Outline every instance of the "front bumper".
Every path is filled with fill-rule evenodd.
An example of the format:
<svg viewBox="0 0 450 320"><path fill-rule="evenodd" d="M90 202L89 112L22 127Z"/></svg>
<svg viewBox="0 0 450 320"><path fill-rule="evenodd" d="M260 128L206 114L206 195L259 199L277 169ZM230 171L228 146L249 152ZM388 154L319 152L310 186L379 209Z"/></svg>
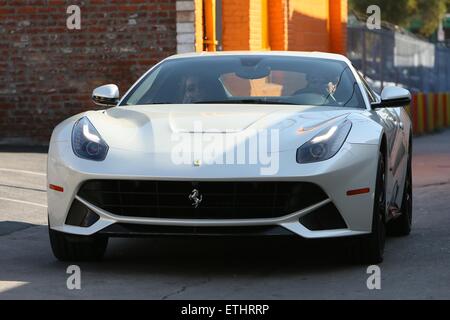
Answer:
<svg viewBox="0 0 450 320"><path fill-rule="evenodd" d="M295 159L295 150L278 153L279 169L275 176L261 176L260 165L203 165L199 167L184 165L173 165L169 154L145 154L116 149L111 149L106 160L102 162L97 162L80 159L74 155L69 142L55 142L50 145L48 164L48 183L64 187L64 192L48 190L48 206L50 227L55 230L71 234L90 235L111 229L113 225L165 227L208 228L234 229L244 227L280 227L292 233L305 238L323 238L353 236L371 232L371 228L378 149L376 145L346 143L337 155L329 160L312 164L296 164ZM326 195L325 199L289 214L265 218L201 219L171 219L163 217L138 217L107 211L80 197L79 192L82 185L88 180L113 180L111 179L158 181L268 181L287 182L292 181L312 183L320 187ZM339 212L347 227L328 230L311 230L299 222L301 218L314 213L328 204L333 204ZM88 227L80 227L66 224L67 215L75 199L98 215L99 219ZM371 188L369 193L353 196L347 196L347 191L361 188Z"/></svg>

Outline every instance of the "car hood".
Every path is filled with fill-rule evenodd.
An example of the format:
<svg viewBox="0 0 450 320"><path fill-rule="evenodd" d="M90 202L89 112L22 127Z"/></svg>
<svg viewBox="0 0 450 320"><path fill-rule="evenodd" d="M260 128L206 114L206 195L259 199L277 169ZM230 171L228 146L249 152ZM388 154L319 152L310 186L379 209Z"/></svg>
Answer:
<svg viewBox="0 0 450 320"><path fill-rule="evenodd" d="M193 136L212 137L223 135L236 138L236 144L247 141L259 133L268 132L269 136L276 131L279 136L279 145L276 151L295 149L313 137L321 128L343 119L353 113L365 113L365 109L308 106L274 105L246 105L224 104L205 105L201 104L190 105L186 104L178 105L154 105L122 106L100 111L88 112L87 116L110 147L127 150L152 153L171 152L176 145L184 138Z"/></svg>

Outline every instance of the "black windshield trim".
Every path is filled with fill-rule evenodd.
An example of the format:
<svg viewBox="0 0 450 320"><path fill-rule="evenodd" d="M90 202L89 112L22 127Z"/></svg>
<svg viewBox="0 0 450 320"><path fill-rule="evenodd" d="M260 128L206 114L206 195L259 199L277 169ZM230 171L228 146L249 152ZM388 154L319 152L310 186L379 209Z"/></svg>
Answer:
<svg viewBox="0 0 450 320"><path fill-rule="evenodd" d="M349 68L349 66L346 62L342 60L323 57L301 56L288 56L280 54L267 55L261 54L263 55L252 54L248 55L244 54L231 54L233 55L209 56L196 56L192 57L170 58L154 67L139 81L131 89L123 98L118 106L147 105L151 105L155 104L162 105L166 104L168 105L179 104L174 102L153 102L133 104L128 104L128 101L146 80L157 70L167 64L178 62L182 60L187 62L191 61L208 60L208 61L212 60L232 58L277 58L294 59L299 61L308 62L308 61L315 62L325 61L340 64L343 68L342 72ZM266 100L263 98L259 99L256 96L255 99L237 99L223 100L203 101L193 102L193 104L263 104L286 105L296 105L301 106L308 105L310 104L303 104L287 101L274 100L270 99ZM355 93L353 91L352 96L353 97ZM358 109L362 107L354 107Z"/></svg>

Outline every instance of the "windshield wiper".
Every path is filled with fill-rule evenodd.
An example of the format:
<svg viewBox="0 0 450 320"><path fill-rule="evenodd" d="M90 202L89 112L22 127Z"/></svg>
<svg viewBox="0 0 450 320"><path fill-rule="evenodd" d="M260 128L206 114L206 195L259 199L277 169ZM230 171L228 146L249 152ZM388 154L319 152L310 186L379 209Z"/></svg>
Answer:
<svg viewBox="0 0 450 320"><path fill-rule="evenodd" d="M236 100L219 100L203 101L193 102L196 104L272 104L291 105L298 105L295 103L284 101L274 100L254 99L238 99Z"/></svg>
<svg viewBox="0 0 450 320"><path fill-rule="evenodd" d="M161 101L163 102L151 102L141 103L141 105L152 105L167 104L176 104L173 102L167 102Z"/></svg>

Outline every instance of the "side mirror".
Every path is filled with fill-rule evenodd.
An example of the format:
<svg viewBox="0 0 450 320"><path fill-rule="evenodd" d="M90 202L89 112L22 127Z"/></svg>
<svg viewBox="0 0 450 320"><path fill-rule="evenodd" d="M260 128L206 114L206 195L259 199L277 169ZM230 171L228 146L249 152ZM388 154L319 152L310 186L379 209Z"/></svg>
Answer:
<svg viewBox="0 0 450 320"><path fill-rule="evenodd" d="M120 95L119 94L119 88L114 84L107 84L109 85L104 85L97 88L93 90L92 97L93 102L97 105L104 107L111 107L116 106L119 100Z"/></svg>
<svg viewBox="0 0 450 320"><path fill-rule="evenodd" d="M372 108L381 108L398 107L402 107L411 104L411 93L407 90L403 88L399 87L392 86L390 87L385 87L381 94L381 102L372 104Z"/></svg>

